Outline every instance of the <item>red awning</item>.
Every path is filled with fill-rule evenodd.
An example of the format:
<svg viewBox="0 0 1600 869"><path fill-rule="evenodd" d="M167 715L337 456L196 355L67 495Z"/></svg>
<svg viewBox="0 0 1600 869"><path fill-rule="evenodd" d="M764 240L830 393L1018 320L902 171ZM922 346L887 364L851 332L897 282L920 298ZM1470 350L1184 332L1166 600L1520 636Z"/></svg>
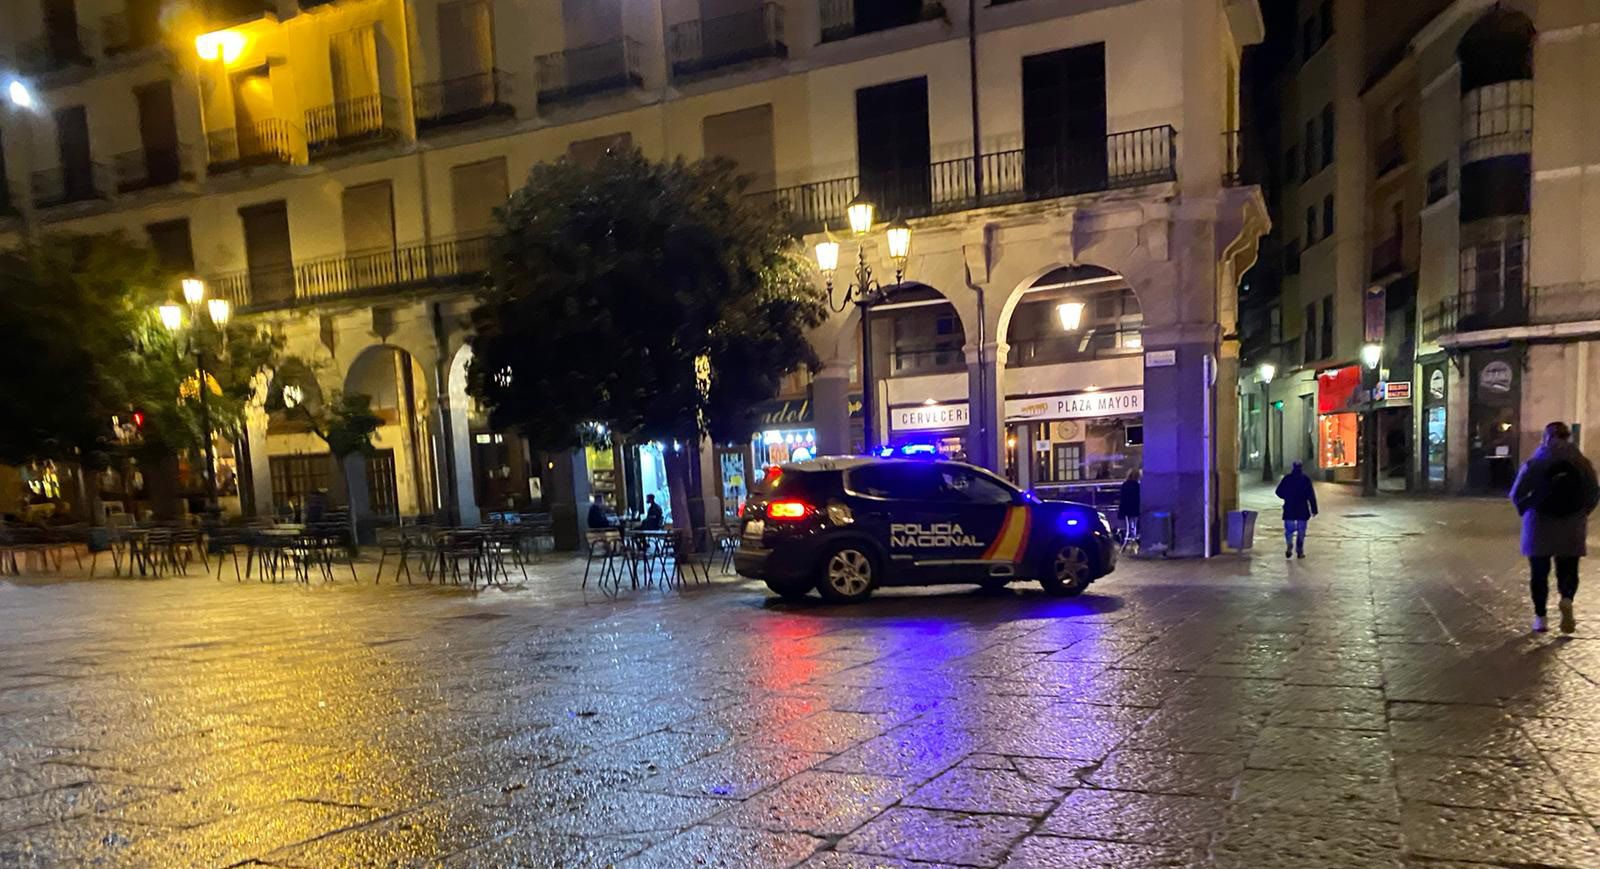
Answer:
<svg viewBox="0 0 1600 869"><path fill-rule="evenodd" d="M1353 365L1320 372L1317 378L1317 402L1319 414L1337 413L1354 409L1355 397L1361 385L1361 375L1359 366Z"/></svg>

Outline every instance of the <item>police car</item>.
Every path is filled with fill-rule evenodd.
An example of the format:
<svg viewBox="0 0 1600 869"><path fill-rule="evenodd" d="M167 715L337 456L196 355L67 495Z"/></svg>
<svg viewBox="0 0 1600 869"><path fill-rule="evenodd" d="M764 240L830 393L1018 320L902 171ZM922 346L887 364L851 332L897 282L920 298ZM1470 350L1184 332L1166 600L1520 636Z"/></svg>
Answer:
<svg viewBox="0 0 1600 869"><path fill-rule="evenodd" d="M1043 502L983 469L962 463L895 458L824 458L779 466L754 490L743 512L735 564L739 575L765 581L774 592L789 599L805 596L813 587L829 602L863 601L875 588L886 586L973 583L996 589L1015 581L1038 581L1048 594L1072 596L1114 569L1117 551L1106 518L1092 507L1068 502Z"/></svg>

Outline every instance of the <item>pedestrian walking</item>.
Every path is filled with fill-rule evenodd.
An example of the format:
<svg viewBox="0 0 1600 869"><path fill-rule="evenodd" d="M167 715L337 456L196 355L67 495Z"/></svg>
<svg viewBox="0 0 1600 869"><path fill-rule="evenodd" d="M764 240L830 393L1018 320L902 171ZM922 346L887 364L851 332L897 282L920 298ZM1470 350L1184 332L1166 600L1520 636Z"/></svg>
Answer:
<svg viewBox="0 0 1600 869"><path fill-rule="evenodd" d="M1586 554L1587 519L1600 501L1600 487L1594 467L1571 440L1571 429L1563 422L1550 422L1545 428L1542 443L1518 473L1510 497L1522 520L1521 551L1530 563L1530 589L1534 610L1533 631L1547 631L1546 614L1549 577L1553 561L1557 579L1562 633L1572 633L1577 628L1572 604L1579 585L1579 559Z"/></svg>
<svg viewBox="0 0 1600 869"><path fill-rule="evenodd" d="M1120 489L1118 509L1118 515L1124 525L1124 544L1138 540L1141 505L1141 472L1137 467L1130 470Z"/></svg>
<svg viewBox="0 0 1600 869"><path fill-rule="evenodd" d="M1286 544L1285 558L1305 558L1304 545L1309 519L1319 513L1312 480L1304 473L1302 461L1294 461L1290 472L1283 477L1276 488L1275 493L1283 502L1282 514Z"/></svg>

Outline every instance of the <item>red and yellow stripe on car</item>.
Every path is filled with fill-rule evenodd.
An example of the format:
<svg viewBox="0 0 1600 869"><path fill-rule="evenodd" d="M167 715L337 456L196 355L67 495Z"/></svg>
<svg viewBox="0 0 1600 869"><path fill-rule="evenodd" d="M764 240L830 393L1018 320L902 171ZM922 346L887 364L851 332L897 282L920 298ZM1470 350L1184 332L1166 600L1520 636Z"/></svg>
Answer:
<svg viewBox="0 0 1600 869"><path fill-rule="evenodd" d="M1006 561L1015 562L1020 561L1025 551L1031 520L1031 514L1027 507L1014 506L1009 508L1002 526L994 541L983 555L984 560Z"/></svg>

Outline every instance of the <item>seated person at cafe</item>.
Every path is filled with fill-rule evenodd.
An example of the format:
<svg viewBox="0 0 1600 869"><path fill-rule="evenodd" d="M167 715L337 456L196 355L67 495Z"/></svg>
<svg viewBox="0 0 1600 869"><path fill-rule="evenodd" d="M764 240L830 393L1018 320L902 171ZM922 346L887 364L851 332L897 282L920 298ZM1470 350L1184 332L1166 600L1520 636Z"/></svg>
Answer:
<svg viewBox="0 0 1600 869"><path fill-rule="evenodd" d="M598 497L592 497L587 520L587 524L590 529L602 529L615 527L615 522Z"/></svg>
<svg viewBox="0 0 1600 869"><path fill-rule="evenodd" d="M646 494L646 509L644 518L639 527L643 530L661 530L664 526L664 517L662 508L656 501L654 494Z"/></svg>

